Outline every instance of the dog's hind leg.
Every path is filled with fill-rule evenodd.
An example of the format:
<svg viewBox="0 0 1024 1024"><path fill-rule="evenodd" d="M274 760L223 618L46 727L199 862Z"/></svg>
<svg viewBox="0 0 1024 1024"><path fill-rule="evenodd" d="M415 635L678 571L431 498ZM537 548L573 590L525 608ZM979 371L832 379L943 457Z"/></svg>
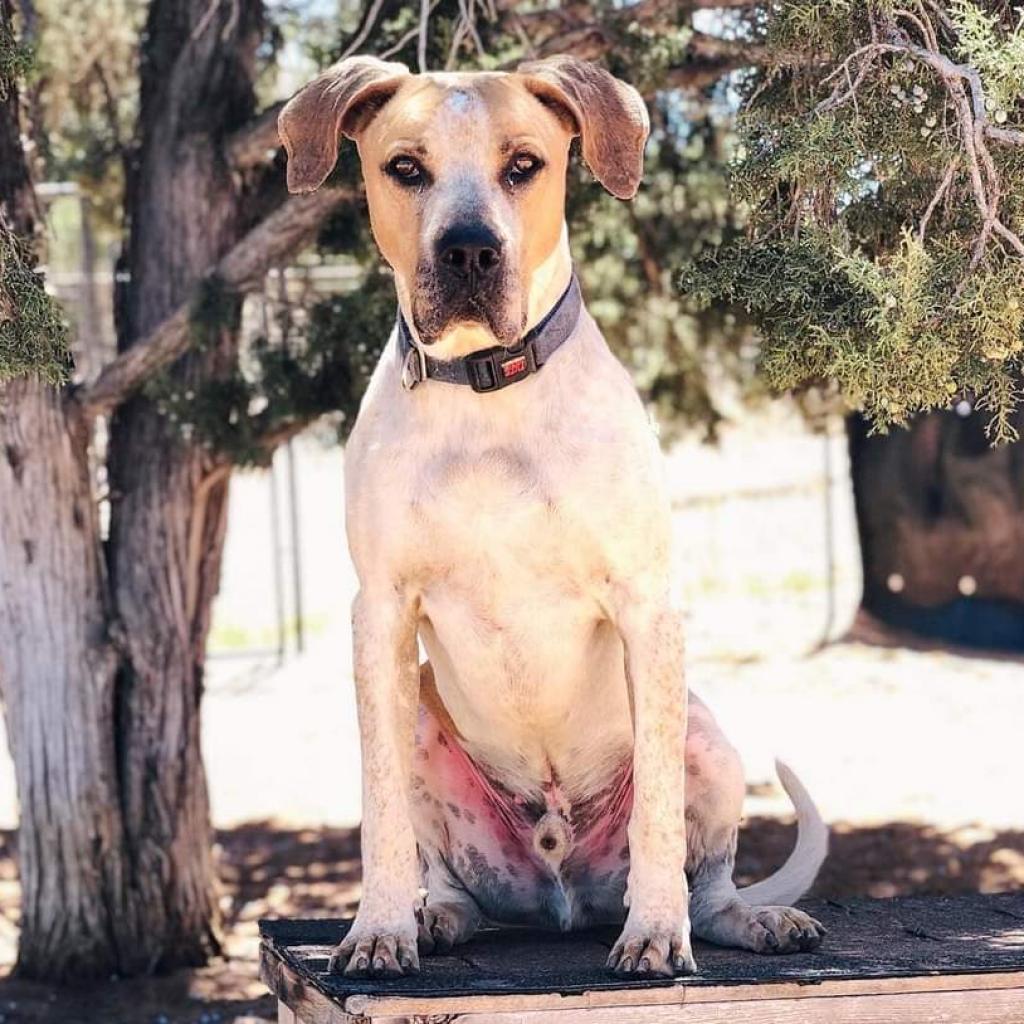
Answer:
<svg viewBox="0 0 1024 1024"><path fill-rule="evenodd" d="M810 886L827 849L827 831L802 785L785 766L779 765L780 776L797 809L800 829L797 845L785 866L772 877L744 890L738 890L733 880L737 834L745 788L740 758L725 739L707 708L691 693L690 725L687 743L687 784L686 805L691 929L695 936L719 945L770 954L811 950L820 944L825 929L806 913L782 904L794 901Z"/></svg>
<svg viewBox="0 0 1024 1024"><path fill-rule="evenodd" d="M419 951L425 954L443 954L449 952L453 946L466 942L473 936L482 922L483 916L476 901L454 877L438 851L421 847L420 853L423 864L423 879L427 894L426 904L417 910Z"/></svg>
<svg viewBox="0 0 1024 1024"><path fill-rule="evenodd" d="M799 909L783 906L753 906L747 903L733 881L735 834L733 829L731 841L719 848L706 851L706 856L691 876L691 927L695 936L722 946L742 948L765 954L776 954L811 950L819 945L825 932L819 922Z"/></svg>

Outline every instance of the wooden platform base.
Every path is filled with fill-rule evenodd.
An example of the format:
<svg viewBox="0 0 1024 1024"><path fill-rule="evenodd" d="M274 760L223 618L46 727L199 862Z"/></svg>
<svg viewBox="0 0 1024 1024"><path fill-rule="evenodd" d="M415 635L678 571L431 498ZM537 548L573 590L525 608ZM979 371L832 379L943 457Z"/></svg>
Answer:
<svg viewBox="0 0 1024 1024"><path fill-rule="evenodd" d="M602 969L615 932L596 932L562 935L520 930L487 930L449 956L424 958L420 974L391 981L359 981L325 974L328 953L348 928L345 921L262 921L261 977L279 1000L281 1024L635 1024L973 1024L1024 1024L1024 894L808 903L804 906L830 929L824 945L815 953L771 958L697 943L698 975L674 981L654 979L624 983Z"/></svg>

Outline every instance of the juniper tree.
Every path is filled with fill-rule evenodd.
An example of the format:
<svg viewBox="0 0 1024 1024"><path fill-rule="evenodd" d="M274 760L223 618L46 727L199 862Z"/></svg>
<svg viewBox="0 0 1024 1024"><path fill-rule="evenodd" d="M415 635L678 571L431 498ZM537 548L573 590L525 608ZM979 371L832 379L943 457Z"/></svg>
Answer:
<svg viewBox="0 0 1024 1024"><path fill-rule="evenodd" d="M998 603L1024 603L1024 457L1018 444L990 451L981 431L993 442L1016 442L1021 426L1021 373L1024 354L1024 19L1019 8L999 0L922 0L917 2L820 0L769 4L747 27L766 54L764 68L741 76L740 154L732 170L733 195L747 208L747 231L683 270L682 289L702 304L728 302L756 322L762 338L761 368L775 389L823 386L868 419L851 421L867 605L896 623L970 642L1024 645L1023 617ZM954 407L961 413L914 418L911 431L868 440L867 434L910 423L915 414Z"/></svg>

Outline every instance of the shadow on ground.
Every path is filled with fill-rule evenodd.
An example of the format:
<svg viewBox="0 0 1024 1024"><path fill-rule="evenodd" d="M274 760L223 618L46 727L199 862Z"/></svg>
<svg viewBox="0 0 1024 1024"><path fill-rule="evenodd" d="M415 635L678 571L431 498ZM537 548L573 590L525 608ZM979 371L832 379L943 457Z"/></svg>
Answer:
<svg viewBox="0 0 1024 1024"><path fill-rule="evenodd" d="M273 1020L276 1011L257 980L258 919L270 916L344 916L351 913L358 897L358 830L332 829L291 829L260 821L216 834L222 879L227 958L205 969L134 981L117 981L74 992L12 979L0 983L0 1024L232 1024L236 1021ZM978 826L949 831L904 822L862 827L841 823L834 826L831 853L812 894L827 898L1013 890L1024 886L1024 832L997 832ZM745 826L740 837L737 877L742 884L762 878L780 865L793 847L795 826L775 819L753 818ZM0 928L14 938L18 911L11 834L0 834Z"/></svg>
<svg viewBox="0 0 1024 1024"><path fill-rule="evenodd" d="M867 826L840 822L831 826L830 853L809 895L838 899L854 896L888 897L901 895L1013 891L1024 885L1024 831L997 831L981 826L966 826L953 830L942 830L930 825L896 822ZM755 818L748 821L740 835L736 876L741 885L756 881L778 868L791 851L795 838L795 826L775 819Z"/></svg>

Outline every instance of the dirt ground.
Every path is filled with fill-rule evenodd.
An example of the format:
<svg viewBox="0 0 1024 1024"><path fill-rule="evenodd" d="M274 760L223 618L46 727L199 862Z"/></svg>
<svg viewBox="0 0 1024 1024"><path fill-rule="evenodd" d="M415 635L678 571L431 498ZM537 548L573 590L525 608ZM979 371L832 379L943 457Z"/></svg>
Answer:
<svg viewBox="0 0 1024 1024"><path fill-rule="evenodd" d="M688 679L721 720L748 767L748 798L737 873L743 883L762 877L783 862L793 842L792 818L771 766L779 754L798 770L832 827L832 852L812 892L825 897L1003 890L1024 885L1024 780L1019 733L1024 716L1024 670L1019 662L885 646L869 623L853 620L859 582L852 515L841 437L830 442L834 484L827 492L823 482L824 444L784 420L730 435L720 450L683 446L671 458L677 529L677 571L690 612ZM341 533L341 471L339 454L309 442L298 449L305 653L294 653L294 593L284 587L289 653L282 665L264 649L275 644L270 486L265 475L242 477L235 488L224 588L217 611L204 716L204 739L223 891L226 958L202 970L142 981L112 981L89 991L61 992L11 979L0 982L0 1024L17 1021L69 1024L213 1024L273 1018L275 1009L256 978L257 922L263 916L349 914L358 898L359 757L351 692L347 610L354 588ZM11 966L16 948L18 895L12 848L16 809L9 762L0 750L0 964ZM832 499L832 586L825 537L825 495ZM277 540L290 579L288 531Z"/></svg>

